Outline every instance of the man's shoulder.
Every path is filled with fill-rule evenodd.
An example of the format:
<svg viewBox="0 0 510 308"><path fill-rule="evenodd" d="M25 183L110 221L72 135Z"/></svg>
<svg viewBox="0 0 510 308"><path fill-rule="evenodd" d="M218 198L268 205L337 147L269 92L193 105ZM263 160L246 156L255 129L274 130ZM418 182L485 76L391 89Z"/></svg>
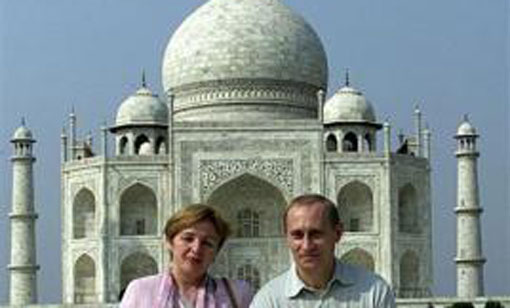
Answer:
<svg viewBox="0 0 510 308"><path fill-rule="evenodd" d="M342 269L342 275L346 277L354 283L364 285L375 287L379 287L390 288L389 284L378 274L361 267L343 263L341 263Z"/></svg>
<svg viewBox="0 0 510 308"><path fill-rule="evenodd" d="M250 307L256 308L261 307L273 307L275 303L279 302L281 299L285 298L285 289L288 284L288 276L290 270L287 270L271 280L261 287L254 297L252 303Z"/></svg>
<svg viewBox="0 0 510 308"><path fill-rule="evenodd" d="M376 273L360 267L346 264L342 264L342 274L349 278L352 284L351 286L356 290L356 293L363 294L363 297L370 303L376 303L375 307L386 307L395 308L395 301L393 291L390 285L380 276Z"/></svg>
<svg viewBox="0 0 510 308"><path fill-rule="evenodd" d="M286 271L277 276L266 283L257 293L266 293L283 294L284 289L287 284L289 273L290 270L286 270Z"/></svg>

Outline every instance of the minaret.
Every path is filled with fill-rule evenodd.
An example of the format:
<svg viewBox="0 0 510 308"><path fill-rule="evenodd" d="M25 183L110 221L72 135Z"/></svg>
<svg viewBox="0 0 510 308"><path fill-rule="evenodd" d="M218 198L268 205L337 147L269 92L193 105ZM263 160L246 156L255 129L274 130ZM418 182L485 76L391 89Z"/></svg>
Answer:
<svg viewBox="0 0 510 308"><path fill-rule="evenodd" d="M414 112L415 118L415 126L416 150L416 154L415 152L416 157L422 157L422 115L418 105L416 105L415 108Z"/></svg>
<svg viewBox="0 0 510 308"><path fill-rule="evenodd" d="M63 163L67 162L68 157L67 152L68 154L67 136L65 129L65 126L62 130L61 135L61 163Z"/></svg>
<svg viewBox="0 0 510 308"><path fill-rule="evenodd" d="M429 160L430 162L431 156L431 132L429 128L428 124L426 124L422 134L423 134L423 157Z"/></svg>
<svg viewBox="0 0 510 308"><path fill-rule="evenodd" d="M480 217L482 209L479 203L479 193L477 175L477 159L479 156L476 146L476 141L478 137L475 129L469 122L466 115L458 128L455 138L457 141L457 150L455 154L458 161L458 172L457 205L455 211L457 218L457 254L455 259L457 270L457 296L463 298L470 298L484 296L483 273L483 266L485 259L482 255L482 250Z"/></svg>
<svg viewBox="0 0 510 308"><path fill-rule="evenodd" d="M69 149L68 156L68 160L72 160L71 161L75 159L76 139L76 116L74 112L74 106L69 116L69 138L68 143Z"/></svg>
<svg viewBox="0 0 510 308"><path fill-rule="evenodd" d="M37 271L39 267L36 262L35 222L38 216L34 210L33 164L35 161L32 151L34 141L31 131L25 127L24 121L22 121L22 126L16 130L11 141L14 146L14 154L11 159L13 165L12 190L12 209L9 215L11 224L11 250L10 263L8 267L10 274L10 295L9 300L11 305L25 305L37 302Z"/></svg>
<svg viewBox="0 0 510 308"><path fill-rule="evenodd" d="M324 106L326 95L325 91L322 89L321 89L317 92L318 108L318 119L321 124L323 122L324 114L323 106Z"/></svg>

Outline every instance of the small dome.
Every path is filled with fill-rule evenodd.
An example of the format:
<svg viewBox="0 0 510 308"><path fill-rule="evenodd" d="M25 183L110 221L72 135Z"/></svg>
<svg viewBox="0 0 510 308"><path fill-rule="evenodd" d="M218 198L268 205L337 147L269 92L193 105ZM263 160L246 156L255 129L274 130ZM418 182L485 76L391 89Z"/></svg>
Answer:
<svg viewBox="0 0 510 308"><path fill-rule="evenodd" d="M460 136L472 136L477 135L475 127L469 122L467 118L465 118L458 127L457 131L457 135Z"/></svg>
<svg viewBox="0 0 510 308"><path fill-rule="evenodd" d="M31 131L24 125L18 127L14 133L12 138L13 142L15 140L33 140L33 136Z"/></svg>
<svg viewBox="0 0 510 308"><path fill-rule="evenodd" d="M168 109L165 103L161 102L147 87L142 87L137 90L135 94L128 97L120 106L117 113L116 122L116 126L133 125L148 125L161 124L166 125L168 120Z"/></svg>
<svg viewBox="0 0 510 308"><path fill-rule="evenodd" d="M333 95L324 105L324 123L349 122L364 122L375 123L376 121L375 113L373 107L360 91L348 86L344 86Z"/></svg>

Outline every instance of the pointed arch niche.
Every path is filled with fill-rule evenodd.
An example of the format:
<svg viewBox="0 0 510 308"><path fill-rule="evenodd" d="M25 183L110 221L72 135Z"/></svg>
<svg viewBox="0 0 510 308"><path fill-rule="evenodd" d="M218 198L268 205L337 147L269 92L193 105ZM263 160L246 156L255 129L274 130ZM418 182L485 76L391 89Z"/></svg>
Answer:
<svg viewBox="0 0 510 308"><path fill-rule="evenodd" d="M128 155L128 138L127 136L123 136L120 138L119 145L119 154L122 155Z"/></svg>
<svg viewBox="0 0 510 308"><path fill-rule="evenodd" d="M417 200L417 194L416 190L413 185L407 184L400 189L399 188L398 201L399 231L405 233L419 233L420 231L419 209Z"/></svg>
<svg viewBox="0 0 510 308"><path fill-rule="evenodd" d="M167 153L166 146L165 137L161 136L159 136L156 141L156 148L155 146L156 154L159 155L163 155Z"/></svg>
<svg viewBox="0 0 510 308"><path fill-rule="evenodd" d="M122 294L129 283L129 282L135 279L145 276L153 275L158 273L158 266L156 261L152 257L145 253L141 252L135 252L123 259L121 266L120 281L120 289Z"/></svg>
<svg viewBox="0 0 510 308"><path fill-rule="evenodd" d="M372 136L371 137L370 133L366 133L363 139L364 145L364 150L368 152L373 152L374 150L374 144Z"/></svg>
<svg viewBox="0 0 510 308"><path fill-rule="evenodd" d="M357 266L373 272L375 269L375 264L374 259L371 254L364 250L360 248L355 248L344 254L341 258L341 261L346 264Z"/></svg>
<svg viewBox="0 0 510 308"><path fill-rule="evenodd" d="M97 302L96 293L96 274L95 263L93 259L86 254L84 254L78 258L74 266L74 303L79 304L93 303Z"/></svg>
<svg viewBox="0 0 510 308"><path fill-rule="evenodd" d="M408 251L401 257L400 264L400 280L399 297L407 297L405 298L414 297L419 295L419 290L420 274L419 270L420 266L419 256L413 251Z"/></svg>
<svg viewBox="0 0 510 308"><path fill-rule="evenodd" d="M342 187L338 195L337 202L339 206L339 212L345 231L350 232L368 232L373 231L373 195L370 187L365 184L358 181L353 181Z"/></svg>
<svg viewBox="0 0 510 308"><path fill-rule="evenodd" d="M326 151L331 152L337 152L338 148L338 142L336 136L332 133L330 134L329 134L326 140Z"/></svg>
<svg viewBox="0 0 510 308"><path fill-rule="evenodd" d="M348 132L344 137L342 141L342 151L345 152L358 152L358 139L356 135L352 132Z"/></svg>
<svg viewBox="0 0 510 308"><path fill-rule="evenodd" d="M144 185L138 183L133 185L123 192L120 201L120 235L153 235L157 234L157 201L156 196L150 188Z"/></svg>
<svg viewBox="0 0 510 308"><path fill-rule="evenodd" d="M135 153L135 155L150 155L151 153L151 147L149 138L146 135L142 134L136 137L134 145Z"/></svg>
<svg viewBox="0 0 510 308"><path fill-rule="evenodd" d="M95 198L93 193L87 188L82 188L79 192L75 197L73 203L73 238L76 239L91 237L95 236L96 231L95 214Z"/></svg>
<svg viewBox="0 0 510 308"><path fill-rule="evenodd" d="M225 183L212 192L208 200L208 203L220 209L233 226L234 236L243 238L253 237L281 236L281 226L280 219L281 213L286 204L285 198L279 189L265 180L250 174L243 174Z"/></svg>

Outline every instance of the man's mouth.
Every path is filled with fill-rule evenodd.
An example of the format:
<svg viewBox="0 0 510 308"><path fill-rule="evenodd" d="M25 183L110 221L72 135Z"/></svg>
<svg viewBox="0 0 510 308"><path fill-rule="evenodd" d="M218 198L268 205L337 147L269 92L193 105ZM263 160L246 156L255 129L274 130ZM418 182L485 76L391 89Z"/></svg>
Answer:
<svg viewBox="0 0 510 308"><path fill-rule="evenodd" d="M308 254L304 255L301 255L300 258L306 260L313 260L319 258L319 255L317 254Z"/></svg>

